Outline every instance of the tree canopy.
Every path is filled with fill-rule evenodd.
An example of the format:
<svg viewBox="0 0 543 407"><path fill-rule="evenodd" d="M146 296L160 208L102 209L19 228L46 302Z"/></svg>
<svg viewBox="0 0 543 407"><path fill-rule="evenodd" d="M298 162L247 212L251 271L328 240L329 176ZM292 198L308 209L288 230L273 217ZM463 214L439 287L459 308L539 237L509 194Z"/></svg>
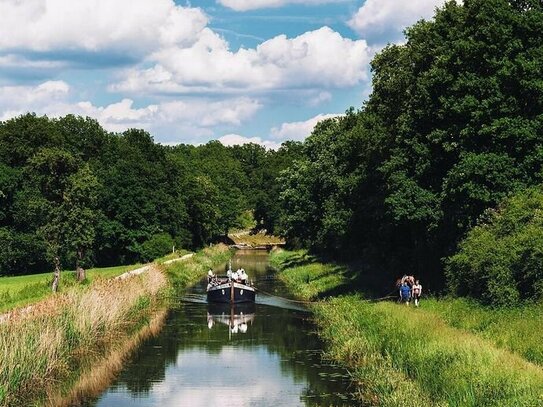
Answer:
<svg viewBox="0 0 543 407"><path fill-rule="evenodd" d="M335 254L350 251L362 256L369 268L389 278L406 273L413 273L431 282L435 288L444 284L442 258L455 252L459 240L476 224L481 213L513 194L542 181L543 147L543 5L540 1L466 0L461 4L451 1L438 10L432 20L419 22L406 30L406 44L386 46L372 61L373 91L366 104L358 111L349 110L344 116L321 123L303 145L303 157L281 177L282 226L287 236L318 251Z"/></svg>
<svg viewBox="0 0 543 407"><path fill-rule="evenodd" d="M276 201L273 197L277 173L290 164L296 151L295 144L288 143L278 151L267 150L257 145L227 147L216 141L200 146L181 145L170 147L155 143L151 135L143 130L130 129L120 134L108 133L93 119L70 115L55 119L28 114L0 123L0 275L42 272L53 267L57 258L62 266L72 268L82 265L113 265L139 261L146 261L169 252L173 246L194 249L207 244L232 229L245 226L248 214L257 215L257 227L273 229L276 219L271 215Z"/></svg>

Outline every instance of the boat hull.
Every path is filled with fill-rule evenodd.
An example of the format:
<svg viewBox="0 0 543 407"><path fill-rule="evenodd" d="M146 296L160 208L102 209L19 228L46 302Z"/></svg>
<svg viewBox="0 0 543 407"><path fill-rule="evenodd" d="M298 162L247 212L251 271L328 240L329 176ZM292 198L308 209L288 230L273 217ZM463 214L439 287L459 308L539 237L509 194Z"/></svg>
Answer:
<svg viewBox="0 0 543 407"><path fill-rule="evenodd" d="M223 303L241 303L254 302L256 296L254 288L240 283L230 282L211 287L207 291L207 298L208 302Z"/></svg>

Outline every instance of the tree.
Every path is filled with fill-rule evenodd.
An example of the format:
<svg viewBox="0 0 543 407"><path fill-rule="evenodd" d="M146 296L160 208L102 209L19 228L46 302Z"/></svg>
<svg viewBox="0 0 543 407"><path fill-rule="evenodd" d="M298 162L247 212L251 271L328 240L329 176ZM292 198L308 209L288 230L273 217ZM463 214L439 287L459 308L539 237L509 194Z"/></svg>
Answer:
<svg viewBox="0 0 543 407"><path fill-rule="evenodd" d="M543 27L543 5L540 1L470 0L460 4L451 0L438 10L432 21L421 21L406 30L406 44L388 46L372 60L373 91L368 101L359 112L350 111L343 119L319 124L303 144L303 155L281 178L282 226L289 237L300 239L315 250L333 254L351 251L364 257L364 264L388 279L394 274L415 273L435 287L444 287L443 258L452 254L461 238L475 225L479 216L489 207L494 207L506 197L542 181L543 155L543 57L543 43L539 40Z"/></svg>
<svg viewBox="0 0 543 407"><path fill-rule="evenodd" d="M89 165L85 163L76 173L72 174L69 178L61 207L61 212L65 213L65 225L66 229L64 233L68 250L74 253L76 265L76 273L78 281L83 281L86 277L84 263L87 259L88 251L94 244L96 232L95 229L95 224L98 217L97 212L97 196L99 185L97 178L92 172Z"/></svg>
<svg viewBox="0 0 543 407"><path fill-rule="evenodd" d="M43 224L39 227L38 232L44 240L46 245L47 255L54 265L54 276L52 286L52 291L57 291L60 282L61 264L66 245L69 215L65 205L65 195L68 190L71 176L77 172L77 161L69 152L56 148L44 148L29 160L26 174L30 179L30 183L35 185L41 193L42 197L41 201L44 209L44 217Z"/></svg>

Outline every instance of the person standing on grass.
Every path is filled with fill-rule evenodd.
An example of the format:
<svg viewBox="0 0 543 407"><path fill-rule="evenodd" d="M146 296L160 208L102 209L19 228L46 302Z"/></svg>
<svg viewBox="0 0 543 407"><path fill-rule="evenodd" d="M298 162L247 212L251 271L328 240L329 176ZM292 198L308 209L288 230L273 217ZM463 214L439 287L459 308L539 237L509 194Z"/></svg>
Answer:
<svg viewBox="0 0 543 407"><path fill-rule="evenodd" d="M419 281L420 280L416 280L415 283L412 288L412 294L416 308L417 307L419 306L419 302L422 292L422 286Z"/></svg>
<svg viewBox="0 0 543 407"><path fill-rule="evenodd" d="M411 287L406 283L408 282L404 282L400 288L400 292L401 302L405 303L408 307L410 302L411 296Z"/></svg>

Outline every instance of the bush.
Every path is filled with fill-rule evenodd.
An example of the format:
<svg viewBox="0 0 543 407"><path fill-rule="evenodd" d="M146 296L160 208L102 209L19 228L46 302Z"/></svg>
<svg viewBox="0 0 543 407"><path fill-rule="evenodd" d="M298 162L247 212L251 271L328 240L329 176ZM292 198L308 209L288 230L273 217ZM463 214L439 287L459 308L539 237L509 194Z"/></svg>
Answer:
<svg viewBox="0 0 543 407"><path fill-rule="evenodd" d="M175 244L173 238L168 233L154 234L150 239L144 242L140 247L139 251L142 261L147 262L151 261L155 259L163 256L171 252L174 245Z"/></svg>
<svg viewBox="0 0 543 407"><path fill-rule="evenodd" d="M460 245L458 253L446 260L446 270L449 287L456 295L476 297L486 303L497 305L515 304L522 300L538 300L543 298L543 189L539 187L526 190L506 200L498 210L488 212L480 224L471 230Z"/></svg>

